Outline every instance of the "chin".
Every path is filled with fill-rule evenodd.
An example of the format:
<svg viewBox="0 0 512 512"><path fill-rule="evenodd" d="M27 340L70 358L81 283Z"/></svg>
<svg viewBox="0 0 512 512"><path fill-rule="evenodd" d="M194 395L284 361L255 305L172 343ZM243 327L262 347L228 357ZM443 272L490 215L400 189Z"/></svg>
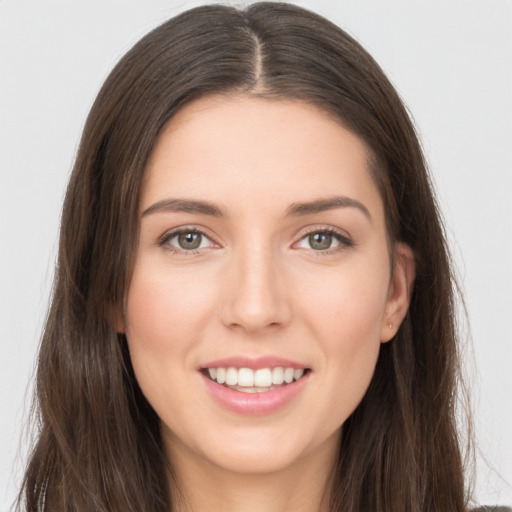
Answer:
<svg viewBox="0 0 512 512"><path fill-rule="evenodd" d="M262 450L260 444L251 447L246 445L242 447L234 446L225 450L205 453L211 463L225 471L231 473L236 473L242 475L261 475L279 472L288 468L296 464L303 454L298 450L271 449L267 446Z"/></svg>
<svg viewBox="0 0 512 512"><path fill-rule="evenodd" d="M242 475L261 475L279 472L300 464L312 454L321 452L323 446L332 453L336 453L340 430L318 436L310 436L303 428L299 433L298 429L290 427L276 431L271 426L262 424L258 427L233 429L228 432L224 431L222 435L203 437L198 444L188 443L188 450L192 451L196 460L200 464L210 465L230 473L236 473ZM172 455L176 448L180 449L175 443L181 444L173 433L165 437L168 444L168 453Z"/></svg>

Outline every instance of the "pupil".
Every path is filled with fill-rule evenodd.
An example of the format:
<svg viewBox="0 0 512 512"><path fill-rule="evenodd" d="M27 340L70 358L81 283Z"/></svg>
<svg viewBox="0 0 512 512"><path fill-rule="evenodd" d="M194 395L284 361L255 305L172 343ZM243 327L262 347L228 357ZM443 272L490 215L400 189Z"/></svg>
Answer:
<svg viewBox="0 0 512 512"><path fill-rule="evenodd" d="M180 247L184 249L196 249L200 246L201 242L201 234L197 233L189 232L180 234L178 239Z"/></svg>
<svg viewBox="0 0 512 512"><path fill-rule="evenodd" d="M332 235L323 233L315 233L309 236L309 242L312 249L319 250L323 250L328 249L331 245L332 239Z"/></svg>

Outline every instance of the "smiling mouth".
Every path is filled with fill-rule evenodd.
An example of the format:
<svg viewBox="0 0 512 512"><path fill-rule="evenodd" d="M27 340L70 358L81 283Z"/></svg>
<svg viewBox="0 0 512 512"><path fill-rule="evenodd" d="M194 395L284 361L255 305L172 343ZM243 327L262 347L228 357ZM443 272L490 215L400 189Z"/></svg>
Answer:
<svg viewBox="0 0 512 512"><path fill-rule="evenodd" d="M297 369L290 367L278 367L254 369L249 368L219 367L215 368L206 368L202 370L202 373L214 382L227 388L245 393L264 393L280 387L283 387L301 379L311 370L307 369Z"/></svg>

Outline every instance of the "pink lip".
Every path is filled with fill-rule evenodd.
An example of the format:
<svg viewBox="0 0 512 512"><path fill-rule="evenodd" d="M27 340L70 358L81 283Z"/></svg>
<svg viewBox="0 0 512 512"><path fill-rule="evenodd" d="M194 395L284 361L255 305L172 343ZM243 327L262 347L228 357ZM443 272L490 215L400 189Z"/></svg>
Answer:
<svg viewBox="0 0 512 512"><path fill-rule="evenodd" d="M240 414L251 415L263 415L272 413L280 409L290 402L303 390L309 379L311 373L307 372L303 377L298 380L266 392L258 393L246 393L234 390L223 386L210 379L205 375L201 373L204 382L208 391L216 402L224 408ZM238 367L234 363L228 366ZM278 363L276 366L287 366Z"/></svg>
<svg viewBox="0 0 512 512"><path fill-rule="evenodd" d="M237 368L248 368L253 369L281 367L299 369L305 369L308 367L294 361L273 356L265 356L257 358L249 358L245 356L225 358L209 362L201 366L201 369L225 367L224 368L232 367Z"/></svg>

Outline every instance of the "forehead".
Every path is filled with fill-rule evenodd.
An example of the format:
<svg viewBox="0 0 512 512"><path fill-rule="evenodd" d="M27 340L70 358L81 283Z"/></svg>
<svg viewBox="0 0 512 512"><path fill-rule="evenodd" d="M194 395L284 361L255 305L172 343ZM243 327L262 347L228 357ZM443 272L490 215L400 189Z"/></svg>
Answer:
<svg viewBox="0 0 512 512"><path fill-rule="evenodd" d="M314 106L296 100L271 100L245 96L214 96L197 100L181 109L168 123L159 138L148 161L141 197L141 210L168 196L177 197L199 196L203 199L225 204L227 208L253 207L259 209L272 198L275 208L283 210L290 203L341 194L366 203L376 216L382 215L381 199L369 171L369 152L360 138Z"/></svg>

